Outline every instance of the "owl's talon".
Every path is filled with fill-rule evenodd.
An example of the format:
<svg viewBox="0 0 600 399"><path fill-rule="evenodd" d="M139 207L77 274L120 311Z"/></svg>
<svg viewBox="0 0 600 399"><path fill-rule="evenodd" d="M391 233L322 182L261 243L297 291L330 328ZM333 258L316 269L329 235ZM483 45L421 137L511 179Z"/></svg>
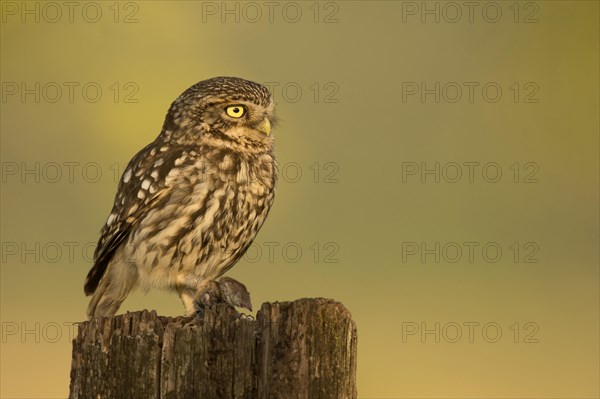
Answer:
<svg viewBox="0 0 600 399"><path fill-rule="evenodd" d="M205 312L204 308L197 308L195 315L195 318L198 319L203 319L205 314Z"/></svg>
<svg viewBox="0 0 600 399"><path fill-rule="evenodd" d="M236 318L249 321L255 321L255 319L252 315L241 313L238 314L240 315Z"/></svg>

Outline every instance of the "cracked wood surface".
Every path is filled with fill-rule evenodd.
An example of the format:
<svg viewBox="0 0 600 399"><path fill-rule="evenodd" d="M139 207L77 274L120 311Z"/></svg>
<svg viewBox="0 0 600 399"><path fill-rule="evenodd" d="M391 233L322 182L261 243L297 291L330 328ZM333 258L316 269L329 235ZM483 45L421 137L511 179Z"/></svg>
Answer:
<svg viewBox="0 0 600 399"><path fill-rule="evenodd" d="M79 332L73 343L70 398L133 398L272 399L356 399L356 365L357 331L350 314L340 302L321 298L306 298L290 302L264 303L254 320L240 316L228 305L218 305L208 309L202 319L183 317L174 318L161 316L147 310L84 322L79 325Z"/></svg>

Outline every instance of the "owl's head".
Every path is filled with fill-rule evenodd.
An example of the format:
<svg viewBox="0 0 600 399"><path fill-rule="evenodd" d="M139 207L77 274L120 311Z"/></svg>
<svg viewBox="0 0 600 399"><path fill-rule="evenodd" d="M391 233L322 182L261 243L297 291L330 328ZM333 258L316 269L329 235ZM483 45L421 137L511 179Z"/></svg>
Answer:
<svg viewBox="0 0 600 399"><path fill-rule="evenodd" d="M274 106L271 94L266 87L258 83L235 77L217 77L202 81L190 87L175 100L169 109L161 135L170 140L189 142L197 141L200 137L211 137L217 139L244 144L250 142L271 142L271 126L275 123Z"/></svg>

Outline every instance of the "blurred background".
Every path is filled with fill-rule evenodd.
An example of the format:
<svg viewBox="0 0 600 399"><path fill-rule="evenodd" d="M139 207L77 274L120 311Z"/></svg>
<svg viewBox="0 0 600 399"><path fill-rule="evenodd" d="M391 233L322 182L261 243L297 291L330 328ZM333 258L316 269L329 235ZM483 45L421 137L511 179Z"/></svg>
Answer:
<svg viewBox="0 0 600 399"><path fill-rule="evenodd" d="M74 323L84 320L87 303L82 287L100 230L111 208L119 176L131 156L157 136L170 103L190 85L212 76L233 75L267 84L273 92L281 122L275 131L281 174L274 209L247 255L229 274L248 285L256 309L265 301L283 301L306 297L330 297L344 303L357 322L359 338L358 387L359 398L598 398L599 394L599 217L598 213L599 3L589 1L473 2L330 1L320 2L23 2L3 1L1 32L1 302L1 398L54 398L67 397ZM182 315L183 308L176 294L153 291L132 293L120 310L155 309L163 315Z"/></svg>

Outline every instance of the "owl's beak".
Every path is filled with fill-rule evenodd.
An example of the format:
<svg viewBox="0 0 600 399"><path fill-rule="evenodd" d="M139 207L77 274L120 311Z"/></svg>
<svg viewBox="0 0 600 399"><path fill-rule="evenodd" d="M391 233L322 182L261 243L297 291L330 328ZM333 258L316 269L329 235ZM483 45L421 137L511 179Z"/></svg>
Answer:
<svg viewBox="0 0 600 399"><path fill-rule="evenodd" d="M268 117L265 117L261 123L257 126L257 129L266 135L269 135L271 130L271 125L270 121Z"/></svg>

